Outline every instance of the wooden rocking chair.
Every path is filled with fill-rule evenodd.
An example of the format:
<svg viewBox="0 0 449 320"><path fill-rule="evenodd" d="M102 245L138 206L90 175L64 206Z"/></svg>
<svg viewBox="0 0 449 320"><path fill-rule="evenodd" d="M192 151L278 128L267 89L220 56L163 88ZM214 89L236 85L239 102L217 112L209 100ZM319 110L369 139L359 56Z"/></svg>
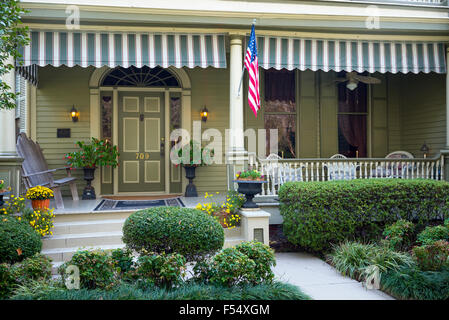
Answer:
<svg viewBox="0 0 449 320"><path fill-rule="evenodd" d="M20 133L17 142L17 151L20 157L24 159L22 163L22 177L24 184L27 189L38 185L48 187L54 191L54 196L57 209L65 208L64 207L61 191L61 186L69 185L71 190L73 200L75 201L79 200L76 184L76 178L71 176L70 168L66 167L54 169L49 169L41 148L38 143L33 141L27 137L25 133ZM56 180L53 179L53 173L59 170L67 170L67 177Z"/></svg>

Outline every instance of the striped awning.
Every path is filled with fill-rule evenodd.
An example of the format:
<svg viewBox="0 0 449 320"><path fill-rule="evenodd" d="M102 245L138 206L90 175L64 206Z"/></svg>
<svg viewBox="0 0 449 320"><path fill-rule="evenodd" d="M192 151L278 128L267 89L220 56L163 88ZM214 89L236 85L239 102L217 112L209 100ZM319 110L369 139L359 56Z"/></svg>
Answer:
<svg viewBox="0 0 449 320"><path fill-rule="evenodd" d="M23 66L36 65L43 67L47 65L58 66L65 65L70 67L78 65L83 67L94 66L98 68L104 66L114 67L119 66L126 68L130 66L141 67L145 65L151 67L159 66L166 67L172 66L180 68L185 66L190 68L199 67L205 68L211 66L217 68L226 68L226 59L225 38L224 34L191 34L157 33L135 33L48 31L31 31L30 36L31 41L29 45L21 49Z"/></svg>
<svg viewBox="0 0 449 320"><path fill-rule="evenodd" d="M31 83L32 85L37 86L38 84L38 69L36 65L32 65L28 66L18 66L16 69L19 75L20 75L25 79Z"/></svg>
<svg viewBox="0 0 449 320"><path fill-rule="evenodd" d="M328 40L282 37L261 36L257 38L259 65L265 69L273 68L278 69L321 70L326 71L333 70L337 72L341 71L374 72L408 73L431 72L446 73L445 48L445 43L429 42L402 42L380 41L350 40Z"/></svg>

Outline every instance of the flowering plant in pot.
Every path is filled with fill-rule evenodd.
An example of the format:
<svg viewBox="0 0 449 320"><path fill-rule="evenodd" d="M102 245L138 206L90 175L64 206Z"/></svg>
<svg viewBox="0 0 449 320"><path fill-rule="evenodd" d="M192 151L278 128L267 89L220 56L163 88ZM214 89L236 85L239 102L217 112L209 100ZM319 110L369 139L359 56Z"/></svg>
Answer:
<svg viewBox="0 0 449 320"><path fill-rule="evenodd" d="M262 183L266 183L265 176L258 171L253 169L243 171L239 171L236 175L236 180L233 181L238 183L238 192L244 194L246 198L246 202L243 204L242 208L258 208L257 204L253 200L254 196L262 191Z"/></svg>
<svg viewBox="0 0 449 320"><path fill-rule="evenodd" d="M49 210L50 200L54 195L54 194L52 190L46 187L42 186L34 186L36 187L29 188L26 193L25 197L30 200L31 200L33 209L38 210L36 209Z"/></svg>
<svg viewBox="0 0 449 320"><path fill-rule="evenodd" d="M181 164L184 168L186 173L186 177L189 181L189 184L186 186L185 197L197 197L198 195L196 188L197 187L193 184L193 180L196 176L195 171L197 167L204 166L212 163L212 158L214 155L214 151L207 148L203 148L200 142L192 140L180 148L173 148L171 157L172 161L176 157L176 165Z"/></svg>
<svg viewBox="0 0 449 320"><path fill-rule="evenodd" d="M9 194L11 189L10 187L7 188L6 189L4 180L0 180L0 207L3 206L4 202L3 200L3 196Z"/></svg>
<svg viewBox="0 0 449 320"><path fill-rule="evenodd" d="M221 204L213 201L209 201L204 203L197 203L196 209L200 210L215 218L223 227L223 228L232 229L240 225L241 215L240 217L239 211L246 199L240 194L234 191L229 191L226 197L226 201ZM206 192L204 198L207 199L211 198L215 195ZM216 193L218 196L219 192Z"/></svg>
<svg viewBox="0 0 449 320"><path fill-rule="evenodd" d="M87 184L83 192L82 199L96 199L95 191L91 184L91 183L94 178L94 173L96 168L102 166L110 166L114 168L118 165L118 157L119 155L117 146L113 146L109 140L105 139L103 140L92 138L90 142L78 141L76 144L80 150L66 154L64 158L72 168L83 168L84 172L84 179L86 180Z"/></svg>

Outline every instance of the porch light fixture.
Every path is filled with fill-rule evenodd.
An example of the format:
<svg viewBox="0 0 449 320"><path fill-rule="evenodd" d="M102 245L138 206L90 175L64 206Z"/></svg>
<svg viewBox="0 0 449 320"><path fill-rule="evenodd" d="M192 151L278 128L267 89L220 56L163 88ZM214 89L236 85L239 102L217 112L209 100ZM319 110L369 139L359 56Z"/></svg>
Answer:
<svg viewBox="0 0 449 320"><path fill-rule="evenodd" d="M349 81L346 86L348 89L352 91L356 89L358 85L357 82L353 81Z"/></svg>
<svg viewBox="0 0 449 320"><path fill-rule="evenodd" d="M71 117L73 122L78 122L80 113L79 112L74 106L73 104L71 111L70 112Z"/></svg>
<svg viewBox="0 0 449 320"><path fill-rule="evenodd" d="M429 153L430 149L426 144L424 141L424 144L421 146L420 151L423 152L423 157L426 158L428 153Z"/></svg>
<svg viewBox="0 0 449 320"><path fill-rule="evenodd" d="M204 106L202 110L201 111L200 116L201 114L201 120L204 122L206 122L209 114L208 111L208 109Z"/></svg>

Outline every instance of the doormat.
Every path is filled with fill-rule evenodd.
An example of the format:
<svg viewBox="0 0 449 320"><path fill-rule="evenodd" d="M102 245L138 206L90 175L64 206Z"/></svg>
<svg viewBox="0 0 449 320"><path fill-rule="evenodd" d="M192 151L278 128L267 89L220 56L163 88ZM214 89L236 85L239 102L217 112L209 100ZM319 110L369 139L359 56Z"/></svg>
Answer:
<svg viewBox="0 0 449 320"><path fill-rule="evenodd" d="M181 198L169 198L171 199L149 200L119 200L103 199L97 206L94 211L121 210L138 209L143 209L153 207L167 206L174 207L185 207L184 203L182 202Z"/></svg>

